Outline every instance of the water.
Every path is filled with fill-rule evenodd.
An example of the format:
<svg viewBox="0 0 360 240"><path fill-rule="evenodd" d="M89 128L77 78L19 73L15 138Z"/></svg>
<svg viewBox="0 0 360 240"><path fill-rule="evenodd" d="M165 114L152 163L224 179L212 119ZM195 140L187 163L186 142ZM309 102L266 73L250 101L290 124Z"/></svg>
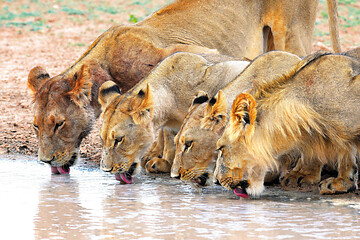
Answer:
<svg viewBox="0 0 360 240"><path fill-rule="evenodd" d="M109 174L101 172L97 167L80 166L72 167L70 176L51 175L49 166L41 164L33 159L22 156L0 158L0 219L1 239L174 239L360 239L360 199L355 197L324 197L307 193L286 192L276 188L268 188L264 196L259 199L240 199L232 193L216 186L201 192L194 191L190 186L165 176L149 176L143 175L135 179L134 184L128 185L121 185Z"/></svg>

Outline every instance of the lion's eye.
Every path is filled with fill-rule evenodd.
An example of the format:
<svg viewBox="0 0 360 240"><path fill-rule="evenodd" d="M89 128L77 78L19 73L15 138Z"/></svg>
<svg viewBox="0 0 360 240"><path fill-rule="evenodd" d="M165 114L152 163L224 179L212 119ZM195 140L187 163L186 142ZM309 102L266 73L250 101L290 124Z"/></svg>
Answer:
<svg viewBox="0 0 360 240"><path fill-rule="evenodd" d="M114 149L116 147L123 142L124 138L124 136L117 138L114 139Z"/></svg>
<svg viewBox="0 0 360 240"><path fill-rule="evenodd" d="M185 147L184 151L187 152L189 152L192 146L193 142L194 141L186 141L185 143Z"/></svg>
<svg viewBox="0 0 360 240"><path fill-rule="evenodd" d="M59 128L63 126L65 121L61 121L63 122L56 123L54 130L55 133Z"/></svg>
<svg viewBox="0 0 360 240"><path fill-rule="evenodd" d="M39 126L35 124L33 124L33 126L35 130L39 130Z"/></svg>

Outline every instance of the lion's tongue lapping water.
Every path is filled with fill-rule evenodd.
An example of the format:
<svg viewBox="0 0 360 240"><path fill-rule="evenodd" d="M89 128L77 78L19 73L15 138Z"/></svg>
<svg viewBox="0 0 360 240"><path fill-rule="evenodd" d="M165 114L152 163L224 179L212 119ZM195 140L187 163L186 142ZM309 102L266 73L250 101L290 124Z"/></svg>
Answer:
<svg viewBox="0 0 360 240"><path fill-rule="evenodd" d="M239 188L235 188L234 191L235 195L236 195L243 198L247 198L249 197L247 193L243 189Z"/></svg>
<svg viewBox="0 0 360 240"><path fill-rule="evenodd" d="M115 179L119 181L124 184L131 184L133 181L133 179L131 175L126 172L127 173L123 173L115 174Z"/></svg>
<svg viewBox="0 0 360 240"><path fill-rule="evenodd" d="M65 167L63 166L59 167L55 167L51 166L51 173L54 174L69 174L70 172L70 167Z"/></svg>
<svg viewBox="0 0 360 240"><path fill-rule="evenodd" d="M124 184L131 184L133 181L132 175L134 172L137 166L137 164L135 161L130 167L128 171L123 173L119 173L115 174L115 179L119 181Z"/></svg>

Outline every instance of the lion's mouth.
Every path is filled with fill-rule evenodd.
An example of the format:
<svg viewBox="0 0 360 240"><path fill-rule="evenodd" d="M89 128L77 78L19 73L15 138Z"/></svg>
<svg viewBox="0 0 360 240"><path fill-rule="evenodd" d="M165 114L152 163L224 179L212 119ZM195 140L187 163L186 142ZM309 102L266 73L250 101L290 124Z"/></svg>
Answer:
<svg viewBox="0 0 360 240"><path fill-rule="evenodd" d="M74 166L75 160L76 162L77 157L76 153L74 153L68 162L62 166L57 167L51 166L51 170L52 174L69 174L70 172L70 168L73 164Z"/></svg>
<svg viewBox="0 0 360 240"><path fill-rule="evenodd" d="M115 174L115 179L119 181L124 184L131 184L133 181L132 175L136 169L137 163L133 163L130 167L128 171L123 173L119 173Z"/></svg>
<svg viewBox="0 0 360 240"><path fill-rule="evenodd" d="M234 189L234 194L242 198L247 198L250 196L247 193L246 188L250 186L249 185L248 181L244 180L240 181L238 185Z"/></svg>
<svg viewBox="0 0 360 240"><path fill-rule="evenodd" d="M234 189L234 194L240 197L244 198L248 198L249 196L246 191L246 189L238 188L238 187Z"/></svg>
<svg viewBox="0 0 360 240"><path fill-rule="evenodd" d="M206 184L209 174L207 173L205 173L203 174L197 178L192 181L199 187L203 187L207 185Z"/></svg>

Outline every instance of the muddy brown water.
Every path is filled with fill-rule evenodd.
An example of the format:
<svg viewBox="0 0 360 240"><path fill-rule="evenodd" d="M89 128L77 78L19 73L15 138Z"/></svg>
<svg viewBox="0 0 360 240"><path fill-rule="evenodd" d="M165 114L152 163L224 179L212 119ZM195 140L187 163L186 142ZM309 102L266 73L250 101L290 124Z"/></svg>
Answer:
<svg viewBox="0 0 360 240"><path fill-rule="evenodd" d="M231 192L224 190L218 185L201 191L196 191L191 187L167 176L141 175L133 179L135 184L121 185L110 175L101 171L95 166L78 165L72 168L70 176L58 175L51 175L49 166L40 163L33 158L22 156L0 156L0 219L1 239L174 239L360 239L360 199L356 197L324 197L307 193L287 192L277 188L268 187L260 199L240 199Z"/></svg>

